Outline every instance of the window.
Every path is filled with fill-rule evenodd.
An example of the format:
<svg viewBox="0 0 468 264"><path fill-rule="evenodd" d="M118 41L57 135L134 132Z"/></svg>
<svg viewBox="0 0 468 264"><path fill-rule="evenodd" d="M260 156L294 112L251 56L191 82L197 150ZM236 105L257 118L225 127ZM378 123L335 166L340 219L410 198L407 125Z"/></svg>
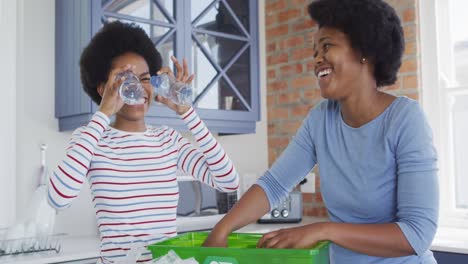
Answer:
<svg viewBox="0 0 468 264"><path fill-rule="evenodd" d="M439 171L441 203L440 218L441 225L468 228L468 193L466 189L468 185L468 159L465 153L468 148L468 32L466 28L468 17L464 11L468 9L468 0L448 0L444 1L428 0L421 0L420 4L421 10L421 52L422 57L423 105L433 128L435 143L439 153Z"/></svg>
<svg viewBox="0 0 468 264"><path fill-rule="evenodd" d="M172 0L101 0L100 10L101 24L118 20L125 22L132 22L142 27L151 38L162 55L164 65L172 65L170 58L172 54L180 58L186 58L191 69L197 75L193 82L194 94L193 100L198 109L203 109L246 111L252 111L252 101L251 77L252 73L251 60L255 58L256 54L252 54L253 38L257 32L251 32L251 20L249 13L252 2L247 0L196 0L179 2Z"/></svg>
<svg viewBox="0 0 468 264"><path fill-rule="evenodd" d="M117 20L135 23L143 28L153 41L162 56L164 65L172 66L171 55L175 55L178 59L187 58L189 69L197 75L192 83L194 105L199 115L213 133L238 134L254 133L256 129L256 121L260 120L260 91L258 31L258 0L97 0L95 1L56 1L56 116L59 120L59 127L61 131L74 129L86 123L97 107L82 90L79 75L78 60L83 48L104 23ZM154 103L146 117L146 122L153 125L167 125L182 131L187 131L186 126L174 112L166 107Z"/></svg>

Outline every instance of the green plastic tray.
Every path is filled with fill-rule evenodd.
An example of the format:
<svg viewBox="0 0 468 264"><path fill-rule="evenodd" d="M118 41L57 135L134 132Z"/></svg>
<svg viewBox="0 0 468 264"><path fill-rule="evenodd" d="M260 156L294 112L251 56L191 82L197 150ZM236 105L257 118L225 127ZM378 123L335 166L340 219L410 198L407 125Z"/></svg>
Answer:
<svg viewBox="0 0 468 264"><path fill-rule="evenodd" d="M167 254L169 250L173 250L183 259L194 257L201 264L259 264L263 263L270 264L324 264L329 263L329 255L328 251L329 243L328 241L319 242L310 249L274 249L256 248L257 243L262 236L262 234L233 233L228 238L228 248L223 248L201 247L202 244L208 236L209 232L194 232L180 235L158 243L148 246L148 248L152 253L154 259Z"/></svg>

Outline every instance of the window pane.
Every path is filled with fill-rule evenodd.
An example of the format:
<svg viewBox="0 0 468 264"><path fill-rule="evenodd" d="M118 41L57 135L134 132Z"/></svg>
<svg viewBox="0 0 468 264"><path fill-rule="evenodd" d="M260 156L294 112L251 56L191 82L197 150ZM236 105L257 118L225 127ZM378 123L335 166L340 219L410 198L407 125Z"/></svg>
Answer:
<svg viewBox="0 0 468 264"><path fill-rule="evenodd" d="M455 78L459 85L468 85L468 31L466 25L468 25L468 17L466 14L466 10L468 10L468 1L464 0L451 0L450 5L450 26L451 38L453 50L453 61L455 68Z"/></svg>
<svg viewBox="0 0 468 264"><path fill-rule="evenodd" d="M175 18L174 15L174 0L158 0L162 7L163 6L167 12L170 16L170 17ZM153 0L151 1L156 1L154 0Z"/></svg>
<svg viewBox="0 0 468 264"><path fill-rule="evenodd" d="M468 165L466 155L466 151L468 148L468 107L468 91L467 94L455 95L452 98L454 102L451 112L453 125L452 129L454 153L456 192L456 207L468 209L468 192L465 190L468 185Z"/></svg>
<svg viewBox="0 0 468 264"><path fill-rule="evenodd" d="M173 63L171 59L170 60L171 56L176 56L176 54L174 54L175 40L175 34L172 34L165 39L156 46L162 57L162 61L163 61L162 65L164 66L168 66L169 67L174 71L174 67Z"/></svg>
<svg viewBox="0 0 468 264"><path fill-rule="evenodd" d="M159 21L168 22L168 20L155 3L154 5L154 0L116 0L112 1L104 0L101 2L105 12L109 12L143 18L151 20L155 20ZM173 12L172 1L162 1L167 10L171 16Z"/></svg>
<svg viewBox="0 0 468 264"><path fill-rule="evenodd" d="M193 41L192 50L192 71L195 75L193 82L193 86L194 96L196 97L203 92L217 74L217 71L201 50L197 44ZM209 49L209 44L205 42L202 43L205 49ZM210 88L216 90L217 90L216 84Z"/></svg>
<svg viewBox="0 0 468 264"><path fill-rule="evenodd" d="M249 32L250 21L249 20L249 0L228 0L225 2L227 2L233 11L234 12L246 31Z"/></svg>
<svg viewBox="0 0 468 264"><path fill-rule="evenodd" d="M196 19L200 14L200 13L208 7L214 0L196 0L191 2L191 17L192 21Z"/></svg>
<svg viewBox="0 0 468 264"><path fill-rule="evenodd" d="M229 69L227 72L228 76L247 103L251 106L251 98L250 75L250 48L248 48L235 62Z"/></svg>
<svg viewBox="0 0 468 264"><path fill-rule="evenodd" d="M207 91L203 96L197 105L198 108L214 109L233 110L247 111L247 109L241 101L233 91L225 80L222 77L218 82Z"/></svg>
<svg viewBox="0 0 468 264"><path fill-rule="evenodd" d="M111 17L103 17L103 21L101 22L105 23L112 22L117 20L121 21L125 23L133 23L137 25L143 29L153 41L153 43L158 43L162 37L163 38L169 32L170 28L152 25L144 23L137 22L124 20Z"/></svg>
<svg viewBox="0 0 468 264"><path fill-rule="evenodd" d="M247 109L243 103L224 79L225 78L222 78L219 83L220 90L219 103L219 109L231 110L246 111L247 111Z"/></svg>
<svg viewBox="0 0 468 264"><path fill-rule="evenodd" d="M212 6L207 12L203 14L201 18L196 24L196 28L225 33L240 36L245 36L242 31L238 23L234 19L230 13L226 8L226 7L222 1L217 4ZM196 17L192 17L193 21Z"/></svg>
<svg viewBox="0 0 468 264"><path fill-rule="evenodd" d="M195 35L197 39L209 53L211 58L222 68L224 68L246 43L245 41L237 40L214 36L202 33L196 33Z"/></svg>

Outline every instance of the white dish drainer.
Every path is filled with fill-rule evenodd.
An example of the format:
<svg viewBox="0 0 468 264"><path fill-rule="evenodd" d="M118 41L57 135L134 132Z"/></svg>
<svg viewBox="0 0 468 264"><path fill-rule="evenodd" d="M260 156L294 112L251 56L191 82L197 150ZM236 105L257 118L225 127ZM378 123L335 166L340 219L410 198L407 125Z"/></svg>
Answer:
<svg viewBox="0 0 468 264"><path fill-rule="evenodd" d="M57 253L61 252L61 241L65 234L56 234L47 236L29 237L13 239L7 239L6 234L7 230L0 230L1 239L0 244L0 256L21 254L25 253L29 253L45 251L49 251Z"/></svg>

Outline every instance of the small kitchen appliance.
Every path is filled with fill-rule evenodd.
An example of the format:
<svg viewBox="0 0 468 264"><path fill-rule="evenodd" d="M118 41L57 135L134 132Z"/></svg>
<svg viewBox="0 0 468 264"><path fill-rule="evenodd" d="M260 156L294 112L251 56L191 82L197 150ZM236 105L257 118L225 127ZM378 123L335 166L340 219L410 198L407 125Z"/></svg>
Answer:
<svg viewBox="0 0 468 264"><path fill-rule="evenodd" d="M257 222L260 223L299 223L302 219L302 193L299 191L293 191L275 207L271 209L272 210L260 218Z"/></svg>

